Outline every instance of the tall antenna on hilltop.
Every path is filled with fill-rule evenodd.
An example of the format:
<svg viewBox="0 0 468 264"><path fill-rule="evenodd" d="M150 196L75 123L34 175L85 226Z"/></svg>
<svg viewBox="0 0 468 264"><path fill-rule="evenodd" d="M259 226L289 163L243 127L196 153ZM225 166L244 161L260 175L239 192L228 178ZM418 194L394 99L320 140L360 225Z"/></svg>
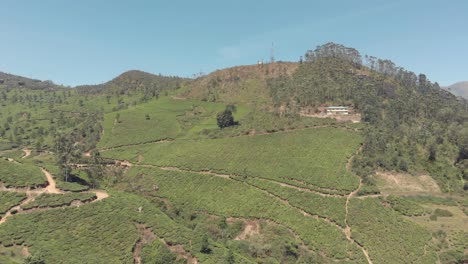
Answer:
<svg viewBox="0 0 468 264"><path fill-rule="evenodd" d="M272 42L271 52L270 57L270 63L274 63L275 61L274 46L274 42Z"/></svg>

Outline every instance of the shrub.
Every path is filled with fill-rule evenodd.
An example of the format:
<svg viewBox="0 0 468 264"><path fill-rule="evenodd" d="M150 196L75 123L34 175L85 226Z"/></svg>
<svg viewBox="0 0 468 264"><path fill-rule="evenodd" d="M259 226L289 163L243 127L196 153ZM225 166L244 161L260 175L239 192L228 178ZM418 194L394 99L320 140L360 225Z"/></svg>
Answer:
<svg viewBox="0 0 468 264"><path fill-rule="evenodd" d="M232 126L235 124L234 119L234 118L231 111L227 109L217 114L217 123L218 127L222 129L226 127Z"/></svg>
<svg viewBox="0 0 468 264"><path fill-rule="evenodd" d="M434 212L433 214L437 216L438 217L452 217L453 215L450 211L443 209L441 209L437 208Z"/></svg>
<svg viewBox="0 0 468 264"><path fill-rule="evenodd" d="M208 237L205 233L202 238L201 243L200 252L204 253L205 254L210 254L211 252L210 244L209 243Z"/></svg>

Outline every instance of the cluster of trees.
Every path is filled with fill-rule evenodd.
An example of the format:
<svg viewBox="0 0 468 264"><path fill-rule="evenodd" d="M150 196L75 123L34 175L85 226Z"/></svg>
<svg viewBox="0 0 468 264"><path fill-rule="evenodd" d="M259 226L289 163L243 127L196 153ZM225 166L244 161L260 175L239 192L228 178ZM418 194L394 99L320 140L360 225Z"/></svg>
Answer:
<svg viewBox="0 0 468 264"><path fill-rule="evenodd" d="M238 125L238 122L235 121L232 113L237 111L237 109L235 105L229 105L227 106L226 106L225 110L217 114L217 123L218 127L222 129L231 126Z"/></svg>
<svg viewBox="0 0 468 264"><path fill-rule="evenodd" d="M67 130L61 130L55 134L54 147L57 160L57 164L61 170L63 176L63 180L70 181L71 179L70 175L72 171L72 163L78 163L82 160L84 152L94 149L99 141L102 129L100 122L99 117L94 115L90 115L74 128L71 132L67 132ZM91 184L95 183L102 175L102 171L99 166L93 167L94 166L87 168L87 173L92 177L88 177L93 181ZM91 156L96 164L100 164L100 155L98 151L93 151Z"/></svg>
<svg viewBox="0 0 468 264"><path fill-rule="evenodd" d="M468 130L467 120L468 120L467 102L441 89L437 83L433 83L423 74L418 75L397 66L391 61L365 56L366 63L362 63L361 55L355 50L331 42L306 53L306 59L292 77L282 76L269 81L269 87L276 107L288 113L294 114L306 107L317 107L324 104L352 105L362 116L363 121L369 125L365 129L365 144L362 152L355 160L355 171L367 178L378 167L391 170L414 172L429 171L439 182L445 190L456 191L462 189L461 178L466 177L467 152L468 148L466 141Z"/></svg>
<svg viewBox="0 0 468 264"><path fill-rule="evenodd" d="M362 59L359 51L353 48L346 47L340 44L330 42L323 45L319 46L314 50L310 50L306 52L305 56L306 62L314 62L323 58L337 58L351 62L351 63L360 64L362 63Z"/></svg>
<svg viewBox="0 0 468 264"><path fill-rule="evenodd" d="M69 99L72 95L71 90L51 91L37 91L29 89L29 87L24 87L20 89L6 88L1 90L0 95L0 105L7 107L5 111L0 112L0 137L8 140L16 145L28 145L40 149L46 145L50 137L58 127L65 126L72 126L76 124L76 119L63 118L63 113L51 112L48 116L38 113L38 110L50 109L48 111L53 111L55 105L59 105L68 104Z"/></svg>

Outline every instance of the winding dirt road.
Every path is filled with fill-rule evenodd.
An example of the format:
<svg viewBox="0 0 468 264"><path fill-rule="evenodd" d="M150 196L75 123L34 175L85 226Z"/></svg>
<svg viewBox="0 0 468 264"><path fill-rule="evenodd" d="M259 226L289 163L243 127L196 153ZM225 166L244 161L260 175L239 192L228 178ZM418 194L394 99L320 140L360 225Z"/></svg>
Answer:
<svg viewBox="0 0 468 264"><path fill-rule="evenodd" d="M31 189L29 188L7 188L3 185L0 189L0 191L16 192L21 193L25 193L27 197L26 199L22 201L19 205L12 207L0 220L0 224L6 223L7 219L14 215L12 212L23 213L27 213L22 208L22 206L35 200L35 198L41 194L45 193L62 195L68 192L66 192L61 190L56 187L56 182L52 174L42 167L41 170L44 174L48 181L48 185L44 188ZM109 197L109 195L106 191L94 189L87 192L92 192L96 194L96 199L89 202L91 203L99 201ZM43 208L46 210L51 208ZM15 160L11 162L16 162Z"/></svg>
<svg viewBox="0 0 468 264"><path fill-rule="evenodd" d="M45 188L45 192L53 194L63 194L64 192L56 187L56 182L51 173L47 171L43 168L41 168L42 173L43 172L47 179L48 183L47 187Z"/></svg>
<svg viewBox="0 0 468 264"><path fill-rule="evenodd" d="M22 158L21 156L22 159L26 158L30 156L32 152L30 149L23 149L23 151L25 154Z"/></svg>

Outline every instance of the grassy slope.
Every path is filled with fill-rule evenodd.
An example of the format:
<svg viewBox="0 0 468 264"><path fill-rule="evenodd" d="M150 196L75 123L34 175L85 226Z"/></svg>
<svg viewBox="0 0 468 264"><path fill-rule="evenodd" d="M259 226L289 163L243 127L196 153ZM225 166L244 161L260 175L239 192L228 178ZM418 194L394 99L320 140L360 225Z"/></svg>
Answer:
<svg viewBox="0 0 468 264"><path fill-rule="evenodd" d="M312 248L330 257L345 261L346 256L357 262L365 262L362 253L352 244L348 242L337 228L321 220L305 217L293 206L343 224L343 198L320 197L250 177L247 182L289 201L290 206L248 184L206 175L135 168L130 171L125 180L147 189L155 183L161 189L154 194L142 193L135 195L116 193L104 201L80 207L15 215L0 227L0 241L5 245L25 242L33 253L40 251L46 254L46 260L53 263L68 257L71 263L131 262L131 248L138 237L135 222L150 226L157 235L176 244L183 244L188 248L189 238L197 239L201 236L172 221L158 209L156 205L141 196L163 196L182 208L201 210L220 215L271 219L291 228ZM343 130L330 128L310 129L299 132L281 133L265 136L195 140L202 135L220 137L244 134L247 130L280 130L290 127L300 127L309 122L304 119L294 124L282 124L283 121L239 105L236 117L244 125L219 131L216 127L215 113L225 108L222 104L172 99L165 97L119 111L122 122L114 125L118 99L112 96L108 104L105 97L79 96L73 92L63 105L55 105L54 109L82 112L105 111L104 138L100 144L101 148L138 143L166 138L176 138L175 142L126 148L105 152L107 156L137 161L142 154L142 162L159 166L178 166L190 170L207 170L276 179L297 178L325 188L336 188L348 193L357 187L358 178L346 172L345 164L362 140L360 135ZM401 262L433 263L435 257L431 246L424 248L431 235L418 225L404 220L398 213L384 207L375 200L361 200L353 199L350 204L350 215L348 221L352 228L352 236L368 250L374 263ZM249 73L227 72L199 80L200 94L193 94L198 98L207 97L206 82L218 77L224 82L218 95L218 101L240 101L257 96L262 101L268 96L263 89L258 95L258 88L264 89L264 80L253 78L237 83L234 77ZM15 126L21 124L29 134L36 131L38 126L50 128L50 120L39 120L50 117L48 101L50 94L42 102L29 107L19 103L3 106L0 115L0 124L4 124L8 116L15 116ZM11 170L4 170L14 163L2 163L0 176L17 184L45 179L38 169L30 165L19 165ZM435 232L439 229L448 229L444 224L453 222L441 217L435 222L427 224L427 216L411 218ZM202 263L219 263L224 249L216 248L214 256L197 255ZM399 203L394 209L403 213L421 211L417 206ZM120 98L129 105L138 100L138 95ZM31 113L31 121L21 115L25 109ZM44 94L38 91L26 91L30 96ZM193 106L201 107L203 111L196 115ZM236 86L244 87L241 92L231 89ZM32 171L16 175L27 167ZM136 213L139 206L143 206L143 214ZM73 119L76 114L65 114L66 118ZM51 142L51 135L45 137L46 144ZM13 156L18 159L22 153L17 151ZM16 93L10 91L9 98ZM145 119L147 113L151 120Z"/></svg>
<svg viewBox="0 0 468 264"><path fill-rule="evenodd" d="M262 218L271 220L287 226L293 230L312 248L321 252L330 258L341 259L350 258L359 263L363 263L364 257L355 245L347 241L343 233L334 226L323 221L310 217L305 217L301 212L277 199L258 189L233 180L227 180L220 177L183 172L165 171L154 169L135 168L128 173L126 181L134 186L140 186L140 190L150 195L153 185L157 185L160 189L152 194L167 198L179 206L225 216L230 217Z"/></svg>
<svg viewBox="0 0 468 264"><path fill-rule="evenodd" d="M181 96L202 100L231 103L246 103L255 102L261 104L271 104L271 98L267 83L268 79L285 75L290 76L298 67L298 63L281 62L261 65L250 65L234 67L216 71L205 76L198 78L188 85L187 89L180 91Z"/></svg>
<svg viewBox="0 0 468 264"><path fill-rule="evenodd" d="M33 187L41 185L48 183L45 177L38 167L28 164L19 164L1 159L0 160L0 180L8 187Z"/></svg>
<svg viewBox="0 0 468 264"><path fill-rule="evenodd" d="M178 141L161 144L142 146L116 150L104 153L105 156L120 159L138 160L140 154L143 158L143 163L161 166L174 166L198 171L209 170L218 172L248 176L255 176L282 180L290 178L300 180L320 187L340 190L351 191L357 188L359 181L357 177L352 175L346 171L346 163L359 146L361 138L358 134L340 129L328 128L318 128L294 132L265 135L251 137L247 136L235 138L226 138L210 140L188 141Z"/></svg>
<svg viewBox="0 0 468 264"><path fill-rule="evenodd" d="M351 200L349 210L350 216L348 220L352 230L352 236L360 243L367 247L371 258L377 263L434 263L436 257L433 250L425 247L431 239L431 234L426 230L420 226L412 222L405 220L395 212L385 208L375 199L355 199ZM425 250L427 252L424 256Z"/></svg>
<svg viewBox="0 0 468 264"><path fill-rule="evenodd" d="M194 134L204 129L209 129L216 128L216 113L220 111L224 108L223 104L208 103L189 100L174 100L168 97L162 97L162 98L121 111L106 114L104 122L104 135L98 146L102 148L111 147L149 142L165 139L173 139L184 134ZM241 110L238 117L245 114L245 108L240 108ZM119 122L115 121L118 113L120 115ZM149 115L149 121L145 116Z"/></svg>
<svg viewBox="0 0 468 264"><path fill-rule="evenodd" d="M46 263L59 263L66 258L68 263L132 263L132 248L139 236L135 226L136 223L144 223L153 229L158 235L175 244L187 242L187 236L190 232L178 226L146 200L133 195L118 193L112 193L112 197L99 202L75 208L57 209L18 215L4 223L0 229L0 241L3 245L20 244L24 243L29 246L33 254L40 251L45 257ZM138 214L138 209L141 205L145 210Z"/></svg>
<svg viewBox="0 0 468 264"><path fill-rule="evenodd" d="M289 201L290 204L300 208L308 213L329 219L334 222L343 227L345 227L345 209L346 197L324 197L317 194L304 191L300 191L289 187L283 187L276 183L260 180L255 178L251 178L247 180L247 182L257 187L265 190L273 194L281 197Z"/></svg>
<svg viewBox="0 0 468 264"><path fill-rule="evenodd" d="M70 205L74 201L79 201L83 202L90 201L96 199L96 195L93 193L78 193L56 194L52 194L44 193L35 198L36 199L32 202L22 206L22 208L26 210L29 209L36 208L57 207L61 206Z"/></svg>
<svg viewBox="0 0 468 264"><path fill-rule="evenodd" d="M26 195L22 193L6 192L0 192L0 215L2 215L8 211L8 210L17 205L26 198Z"/></svg>

